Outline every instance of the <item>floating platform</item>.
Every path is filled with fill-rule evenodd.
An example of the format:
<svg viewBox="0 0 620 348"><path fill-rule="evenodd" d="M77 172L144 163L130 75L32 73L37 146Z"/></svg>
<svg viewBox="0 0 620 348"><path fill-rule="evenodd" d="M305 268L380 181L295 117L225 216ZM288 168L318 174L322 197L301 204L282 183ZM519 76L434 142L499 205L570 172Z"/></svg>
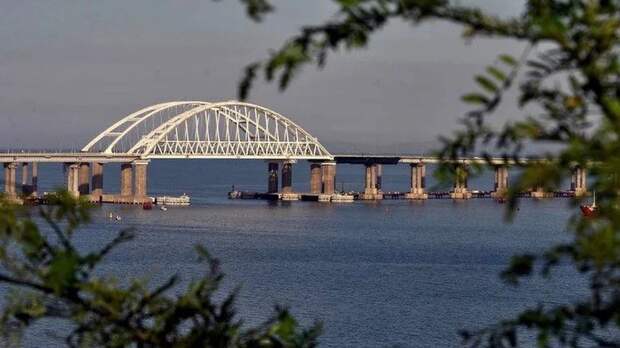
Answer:
<svg viewBox="0 0 620 348"><path fill-rule="evenodd" d="M353 202L354 200L354 195L350 194L343 194L338 193L331 195L331 202L338 203L344 203Z"/></svg>
<svg viewBox="0 0 620 348"><path fill-rule="evenodd" d="M187 195L183 194L183 195L177 197L169 196L158 196L154 198L154 203L158 205L184 206L189 206L191 203L191 198Z"/></svg>

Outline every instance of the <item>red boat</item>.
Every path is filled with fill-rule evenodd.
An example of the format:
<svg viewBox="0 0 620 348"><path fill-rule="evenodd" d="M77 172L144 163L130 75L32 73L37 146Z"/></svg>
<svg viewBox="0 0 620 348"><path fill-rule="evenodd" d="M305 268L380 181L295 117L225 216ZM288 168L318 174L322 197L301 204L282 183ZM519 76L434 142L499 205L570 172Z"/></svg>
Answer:
<svg viewBox="0 0 620 348"><path fill-rule="evenodd" d="M143 207L144 210L151 210L153 207L153 203L149 201L145 202L144 202L142 207Z"/></svg>
<svg viewBox="0 0 620 348"><path fill-rule="evenodd" d="M596 205L596 194L594 191L593 201L591 205L581 205L580 208L583 215L583 216L587 217L591 217L596 215L598 209Z"/></svg>

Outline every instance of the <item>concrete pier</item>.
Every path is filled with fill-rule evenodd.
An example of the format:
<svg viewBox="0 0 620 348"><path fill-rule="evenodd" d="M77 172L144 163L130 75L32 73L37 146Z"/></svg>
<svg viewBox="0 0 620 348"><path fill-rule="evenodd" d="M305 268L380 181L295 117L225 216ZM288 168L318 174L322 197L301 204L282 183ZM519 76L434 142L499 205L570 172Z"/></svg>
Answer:
<svg viewBox="0 0 620 348"><path fill-rule="evenodd" d="M583 196L587 194L587 181L586 183L587 176L587 172L585 168L578 166L576 166L573 170L571 181L571 191L573 191L575 196L579 197Z"/></svg>
<svg viewBox="0 0 620 348"><path fill-rule="evenodd" d="M375 171L376 179L375 186L378 192L381 192L382 188L382 181L383 169L383 165L379 164L376 164L375 167Z"/></svg>
<svg viewBox="0 0 620 348"><path fill-rule="evenodd" d="M268 165L268 188L267 192L270 193L277 193L279 184L278 181L278 172L279 164L276 162L269 162Z"/></svg>
<svg viewBox="0 0 620 348"><path fill-rule="evenodd" d="M103 194L103 163L94 162L92 165L92 169L91 186L92 184L91 200L96 201L100 201Z"/></svg>
<svg viewBox="0 0 620 348"><path fill-rule="evenodd" d="M90 187L89 183L90 179L90 164L88 163L79 163L79 173L78 190L80 195L88 195L90 192Z"/></svg>
<svg viewBox="0 0 620 348"><path fill-rule="evenodd" d="M135 199L139 201L144 200L147 196L147 168L149 161L147 160L138 160L134 162L135 180L134 193Z"/></svg>
<svg viewBox="0 0 620 348"><path fill-rule="evenodd" d="M121 177L120 190L121 190L120 194L124 197L128 197L132 196L133 192L133 170L132 163L122 163L121 166Z"/></svg>
<svg viewBox="0 0 620 348"><path fill-rule="evenodd" d="M26 196L30 195L32 190L30 182L30 172L29 168L31 163L25 162L23 163L22 164L22 172L21 191L22 195Z"/></svg>
<svg viewBox="0 0 620 348"><path fill-rule="evenodd" d="M421 200L428 199L428 195L425 191L425 163L411 163L410 166L411 175L410 184L410 192L404 195L406 199L410 199Z"/></svg>
<svg viewBox="0 0 620 348"><path fill-rule="evenodd" d="M321 188L322 184L321 165L318 163L311 163L310 166L310 192L313 194L320 194L321 192L322 186Z"/></svg>
<svg viewBox="0 0 620 348"><path fill-rule="evenodd" d="M79 197L80 194L79 189L79 163L65 163L65 170L67 177L67 191L75 197Z"/></svg>
<svg viewBox="0 0 620 348"><path fill-rule="evenodd" d="M17 163L4 163L4 193L9 197L16 197L16 173Z"/></svg>
<svg viewBox="0 0 620 348"><path fill-rule="evenodd" d="M285 194L291 193L293 192L292 181L292 167L293 163L288 161L283 163L282 168L282 188L281 192Z"/></svg>
<svg viewBox="0 0 620 348"><path fill-rule="evenodd" d="M35 197L39 196L38 195L38 163L36 162L32 162L31 179L31 194Z"/></svg>
<svg viewBox="0 0 620 348"><path fill-rule="evenodd" d="M456 167L454 188L450 195L452 199L468 199L472 197L471 193L468 189L468 169L466 165L460 165Z"/></svg>
<svg viewBox="0 0 620 348"><path fill-rule="evenodd" d="M378 189L378 178L379 164L365 164L365 183L364 192L360 195L360 199L365 200L379 200L383 198L382 192Z"/></svg>
<svg viewBox="0 0 620 348"><path fill-rule="evenodd" d="M500 165L495 167L495 177L494 192L491 193L491 196L495 198L501 198L506 197L508 190L508 167Z"/></svg>
<svg viewBox="0 0 620 348"><path fill-rule="evenodd" d="M335 190L336 162L321 162L322 184L322 193L328 195L334 194Z"/></svg>

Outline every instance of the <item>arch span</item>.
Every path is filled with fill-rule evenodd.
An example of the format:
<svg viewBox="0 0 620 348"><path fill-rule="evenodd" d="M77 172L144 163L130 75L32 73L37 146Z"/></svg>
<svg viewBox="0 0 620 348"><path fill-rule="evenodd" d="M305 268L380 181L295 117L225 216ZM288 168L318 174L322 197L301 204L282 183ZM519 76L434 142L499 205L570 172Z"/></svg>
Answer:
<svg viewBox="0 0 620 348"><path fill-rule="evenodd" d="M176 101L146 107L123 118L90 141L82 150L86 152L98 151L109 154L121 153L134 154L146 159L169 158L254 159L301 159L330 160L334 158L318 140L290 119L270 109L254 104L236 101L217 102L189 101Z"/></svg>

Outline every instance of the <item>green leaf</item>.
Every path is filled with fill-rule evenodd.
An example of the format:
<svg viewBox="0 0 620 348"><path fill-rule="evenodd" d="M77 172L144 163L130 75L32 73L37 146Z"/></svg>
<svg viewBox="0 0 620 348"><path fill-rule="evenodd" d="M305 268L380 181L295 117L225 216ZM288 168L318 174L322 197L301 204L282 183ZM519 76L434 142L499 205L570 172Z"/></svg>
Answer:
<svg viewBox="0 0 620 348"><path fill-rule="evenodd" d="M518 64L517 60L513 57L507 54L503 54L499 56L500 61L501 61L507 65L508 65L512 67L516 67Z"/></svg>
<svg viewBox="0 0 620 348"><path fill-rule="evenodd" d="M498 80L502 82L504 82L507 80L507 76L504 72L497 68L492 66L488 66L486 70L487 70L487 72Z"/></svg>
<svg viewBox="0 0 620 348"><path fill-rule="evenodd" d="M471 104L487 104L491 101L484 95L479 93L471 93L469 94L464 95L460 98L465 102Z"/></svg>
<svg viewBox="0 0 620 348"><path fill-rule="evenodd" d="M536 258L534 255L528 254L524 254L520 255L516 255L512 257L511 262L509 268L502 272L502 278L506 281L513 284L517 283L519 278L525 276L530 275L533 270L533 264Z"/></svg>
<svg viewBox="0 0 620 348"><path fill-rule="evenodd" d="M56 254L50 264L46 277L47 285L53 289L57 293L61 293L66 288L75 283L77 279L76 275L79 263L78 256L71 252L62 253Z"/></svg>
<svg viewBox="0 0 620 348"><path fill-rule="evenodd" d="M499 88L498 87L495 83L486 77L481 75L476 75L475 79L482 88L490 92L495 93L497 92Z"/></svg>
<svg viewBox="0 0 620 348"><path fill-rule="evenodd" d="M361 1L359 0L337 0L338 3L343 7L348 8L353 7L359 5Z"/></svg>

